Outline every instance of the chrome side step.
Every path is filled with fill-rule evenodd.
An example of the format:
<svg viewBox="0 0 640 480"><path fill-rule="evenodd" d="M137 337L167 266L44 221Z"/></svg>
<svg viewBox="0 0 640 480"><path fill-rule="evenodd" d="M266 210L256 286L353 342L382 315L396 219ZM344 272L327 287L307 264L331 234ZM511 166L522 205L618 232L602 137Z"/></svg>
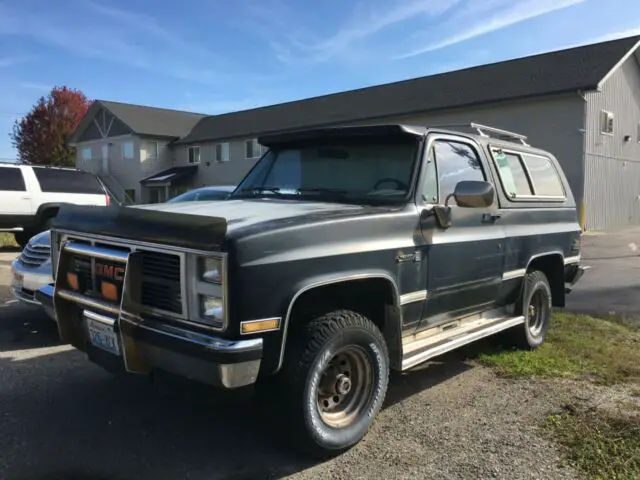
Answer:
<svg viewBox="0 0 640 480"><path fill-rule="evenodd" d="M434 334L425 337L421 335L416 340L405 342L403 346L402 371L407 370L430 359L481 339L495 334L526 322L524 316L511 317L484 318L448 329L441 329Z"/></svg>

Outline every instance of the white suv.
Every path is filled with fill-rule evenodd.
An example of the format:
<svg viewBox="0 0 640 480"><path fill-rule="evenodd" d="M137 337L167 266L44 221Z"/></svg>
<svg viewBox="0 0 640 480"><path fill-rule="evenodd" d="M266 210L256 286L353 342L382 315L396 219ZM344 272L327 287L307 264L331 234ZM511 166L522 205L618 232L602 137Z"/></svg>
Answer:
<svg viewBox="0 0 640 480"><path fill-rule="evenodd" d="M0 230L13 232L17 242L21 247L25 246L30 237L49 228L50 221L57 213L60 204L67 203L86 205L109 205L110 198L104 185L94 173L68 168L24 165L8 163L0 163Z"/></svg>

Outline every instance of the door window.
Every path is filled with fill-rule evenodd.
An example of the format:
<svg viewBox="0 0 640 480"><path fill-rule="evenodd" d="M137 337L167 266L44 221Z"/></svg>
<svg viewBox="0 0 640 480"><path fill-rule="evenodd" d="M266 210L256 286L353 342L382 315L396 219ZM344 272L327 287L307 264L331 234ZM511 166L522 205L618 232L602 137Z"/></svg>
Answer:
<svg viewBox="0 0 640 480"><path fill-rule="evenodd" d="M11 167L7 167L0 170L0 191L26 191L26 188L23 176L21 170L18 168Z"/></svg>
<svg viewBox="0 0 640 480"><path fill-rule="evenodd" d="M437 172L439 183L439 197L440 203L444 203L447 196L454 192L455 187L459 181L483 181L486 179L484 174L479 156L471 146L462 142L446 140L436 140L434 143L434 150L437 166Z"/></svg>

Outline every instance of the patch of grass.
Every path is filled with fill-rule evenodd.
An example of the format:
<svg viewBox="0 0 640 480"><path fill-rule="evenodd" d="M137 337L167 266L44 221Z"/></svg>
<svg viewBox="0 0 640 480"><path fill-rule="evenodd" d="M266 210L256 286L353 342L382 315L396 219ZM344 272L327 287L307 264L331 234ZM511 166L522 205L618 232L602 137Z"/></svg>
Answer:
<svg viewBox="0 0 640 480"><path fill-rule="evenodd" d="M509 376L588 378L602 384L610 384L628 382L640 382L640 333L618 322L595 318L588 316L562 313L554 315L544 343L538 348L532 351L517 350L513 351L497 350L479 355L479 361L495 368L499 373Z"/></svg>
<svg viewBox="0 0 640 480"><path fill-rule="evenodd" d="M595 410L588 410L569 406L561 413L549 416L543 424L544 431L564 447L568 459L591 479L598 480L634 480L640 478L640 414L616 415Z"/></svg>
<svg viewBox="0 0 640 480"><path fill-rule="evenodd" d="M0 248L5 248L7 247L16 248L19 246L18 245L15 241L14 235L11 233L4 232L0 232Z"/></svg>

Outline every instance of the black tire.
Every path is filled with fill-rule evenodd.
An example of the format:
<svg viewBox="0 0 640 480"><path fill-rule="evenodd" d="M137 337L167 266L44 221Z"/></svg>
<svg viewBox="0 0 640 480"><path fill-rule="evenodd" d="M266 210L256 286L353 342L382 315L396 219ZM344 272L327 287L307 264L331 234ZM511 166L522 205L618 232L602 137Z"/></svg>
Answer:
<svg viewBox="0 0 640 480"><path fill-rule="evenodd" d="M524 284L522 293L516 305L516 314L525 316L525 323L511 330L510 341L515 347L522 349L534 349L540 346L544 341L545 336L549 327L552 313L552 292L546 275L540 271L531 271L526 274L524 278Z"/></svg>
<svg viewBox="0 0 640 480"><path fill-rule="evenodd" d="M287 422L291 428L292 438L296 447L317 458L325 458L337 455L351 448L365 436L384 401L388 385L389 369L389 358L386 343L379 329L369 319L358 313L346 310L338 310L322 316L301 327L290 341L291 346L278 379L280 390L278 397L289 407L284 409ZM340 413L342 406L345 417L341 417ZM328 411L335 407L334 412Z"/></svg>
<svg viewBox="0 0 640 480"><path fill-rule="evenodd" d="M32 235L31 236L30 232L23 231L21 232L15 232L14 234L14 238L16 242L20 247L22 250L26 246Z"/></svg>

